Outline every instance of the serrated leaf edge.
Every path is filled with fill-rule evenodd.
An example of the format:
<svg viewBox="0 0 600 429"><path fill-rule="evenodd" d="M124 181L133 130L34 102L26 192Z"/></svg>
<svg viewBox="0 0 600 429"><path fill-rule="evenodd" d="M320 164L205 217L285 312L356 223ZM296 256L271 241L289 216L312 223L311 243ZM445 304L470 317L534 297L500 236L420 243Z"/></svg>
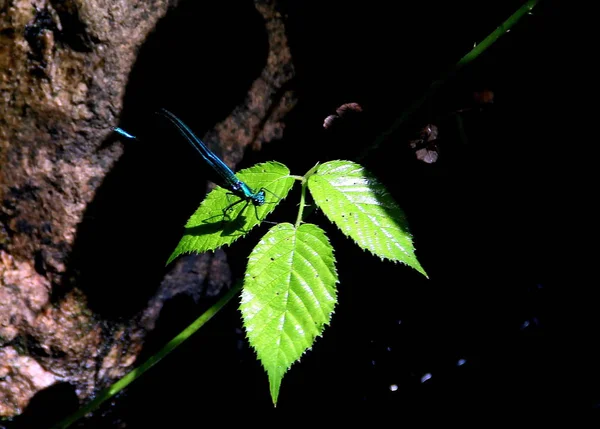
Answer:
<svg viewBox="0 0 600 429"><path fill-rule="evenodd" d="M333 269L332 274L335 279L333 286L336 290L335 298L331 312L326 322L323 323L321 333L316 334L310 347L305 348L298 358L291 362L289 366L285 367L280 375L280 385L283 380L283 378L293 365L301 361L302 358L311 350L317 339L323 337L326 327L330 326L338 301L337 285L339 284L339 279L335 256L335 250L325 232L321 228L314 224L304 223L297 227L295 225L288 223L283 223L277 225L267 232L267 234L275 228L281 229L283 225L291 225L296 232L294 234L295 238L294 241L296 241L299 228L305 225L311 225L318 229L322 234L331 250L333 265ZM256 347L252 342L247 330L244 328L245 337L249 344L255 352L270 382L271 376L268 369L260 358L259 352ZM238 307L241 313L241 308L243 296L243 289L239 296L239 303ZM273 392L270 387L275 406L278 395L273 396ZM279 349L277 353L282 353ZM247 259L250 260L250 254ZM294 243L294 249L296 246Z"/></svg>
<svg viewBox="0 0 600 429"><path fill-rule="evenodd" d="M377 196L389 196L395 208L399 209L403 214L404 212L391 195L387 189L371 172L361 165L350 161L338 160L332 160L321 164L314 175L321 178L325 175L329 175L332 172L347 166L355 167L354 172L359 170L369 172L370 178L383 186L385 193ZM403 232L411 241L414 257L412 259L416 262L416 266L411 265L403 261L379 255L370 249L363 247L357 243L352 236L343 229L335 222L326 215L328 221L333 225L360 248L383 261L387 260L395 264L400 263L414 269L418 272L429 278L426 272L416 257L416 247L414 244L414 238L411 232L407 230ZM335 167L324 174L318 175L323 166L327 166L331 168L331 164L339 162L343 164ZM349 205L351 205L361 212L361 215L370 218L359 206L347 200ZM308 180L319 180L311 176ZM347 198L341 191L341 195ZM324 213L321 207L318 208ZM405 250L402 251L406 254Z"/></svg>

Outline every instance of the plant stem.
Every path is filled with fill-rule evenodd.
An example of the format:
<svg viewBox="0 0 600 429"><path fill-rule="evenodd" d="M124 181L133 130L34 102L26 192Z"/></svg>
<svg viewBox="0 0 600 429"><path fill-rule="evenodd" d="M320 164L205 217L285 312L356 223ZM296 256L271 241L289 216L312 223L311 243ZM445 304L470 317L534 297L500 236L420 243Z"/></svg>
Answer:
<svg viewBox="0 0 600 429"><path fill-rule="evenodd" d="M374 142L361 153L356 160L362 160L379 147L387 137L393 134L429 99L452 77L462 68L473 61L510 29L525 15L531 11L540 0L529 0L514 13L495 30L463 57L441 78L431 83L429 89L419 98L400 114L391 126L377 137Z"/></svg>
<svg viewBox="0 0 600 429"><path fill-rule="evenodd" d="M297 229L300 225L302 221L304 208L305 208L305 202L306 194L307 182L303 180L302 184L300 201L299 205L298 214L295 224L295 226Z"/></svg>
<svg viewBox="0 0 600 429"><path fill-rule="evenodd" d="M303 217L303 213L306 206L306 191L308 183L308 180L311 175L315 174L318 168L319 164L318 163L313 167L301 178L302 182L301 194L297 219L295 225L296 228L298 228L302 222Z"/></svg>
<svg viewBox="0 0 600 429"><path fill-rule="evenodd" d="M184 330L171 340L164 347L138 367L133 370L109 387L99 393L96 398L54 426L53 429L63 429L67 428L82 417L98 408L103 403L115 395L132 382L138 378L193 334L205 324L235 296L239 293L242 288L243 281L239 281L213 305Z"/></svg>

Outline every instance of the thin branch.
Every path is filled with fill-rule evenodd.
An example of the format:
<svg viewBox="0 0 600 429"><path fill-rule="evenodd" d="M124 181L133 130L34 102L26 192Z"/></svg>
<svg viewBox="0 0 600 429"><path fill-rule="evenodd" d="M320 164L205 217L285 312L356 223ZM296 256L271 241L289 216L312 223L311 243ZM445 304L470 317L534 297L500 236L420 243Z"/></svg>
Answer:
<svg viewBox="0 0 600 429"><path fill-rule="evenodd" d="M505 21L493 32L464 56L441 78L432 82L428 90L418 99L400 114L391 126L377 137L373 143L358 156L357 160L362 160L379 147L386 139L386 138L394 133L403 125L407 122L410 117L424 105L426 101L432 97L447 81L466 65L470 64L503 35L509 31L521 18L532 10L540 0L529 0Z"/></svg>

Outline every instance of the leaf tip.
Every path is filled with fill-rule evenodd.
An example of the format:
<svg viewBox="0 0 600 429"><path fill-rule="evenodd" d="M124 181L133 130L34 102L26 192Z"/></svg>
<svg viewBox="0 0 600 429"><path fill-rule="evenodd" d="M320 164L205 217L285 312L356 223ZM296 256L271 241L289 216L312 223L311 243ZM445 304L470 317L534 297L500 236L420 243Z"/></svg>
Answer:
<svg viewBox="0 0 600 429"><path fill-rule="evenodd" d="M177 258L180 254L175 251L170 255L165 264L165 268L167 266Z"/></svg>
<svg viewBox="0 0 600 429"><path fill-rule="evenodd" d="M424 269L416 259L415 259L414 263L411 264L412 267L417 271L423 275L428 279L429 279L429 276Z"/></svg>

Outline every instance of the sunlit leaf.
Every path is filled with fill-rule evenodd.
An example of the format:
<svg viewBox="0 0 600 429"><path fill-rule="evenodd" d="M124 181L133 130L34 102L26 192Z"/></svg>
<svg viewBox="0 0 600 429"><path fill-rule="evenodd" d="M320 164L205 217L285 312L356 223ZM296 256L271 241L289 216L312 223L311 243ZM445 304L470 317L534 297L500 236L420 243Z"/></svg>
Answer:
<svg viewBox="0 0 600 429"><path fill-rule="evenodd" d="M288 223L283 223L275 226L265 235L251 253L245 277L240 307L249 341L256 351L258 357L268 374L272 399L276 405L282 378L291 365L312 345L316 337L321 335L325 326L329 323L337 298L336 291L337 275L333 250L324 232L313 224L302 224L298 228Z"/></svg>
<svg viewBox="0 0 600 429"><path fill-rule="evenodd" d="M326 216L339 227L342 232L352 239L361 247L382 258L403 262L425 275L427 275L415 256L414 248L405 215L383 185L370 173L358 164L347 161L330 161L319 166L317 172L309 177L308 187L316 203Z"/></svg>
<svg viewBox="0 0 600 429"><path fill-rule="evenodd" d="M247 233L264 219L289 192L294 183L294 179L290 177L288 168L283 164L276 162L266 162L237 172L236 176L256 191L262 188L266 189L266 202L261 206L255 206L249 201L244 201L227 190L218 186L210 192L186 224L184 234L176 248L168 260L167 264L181 254L190 253L200 253L215 249L230 244Z"/></svg>

